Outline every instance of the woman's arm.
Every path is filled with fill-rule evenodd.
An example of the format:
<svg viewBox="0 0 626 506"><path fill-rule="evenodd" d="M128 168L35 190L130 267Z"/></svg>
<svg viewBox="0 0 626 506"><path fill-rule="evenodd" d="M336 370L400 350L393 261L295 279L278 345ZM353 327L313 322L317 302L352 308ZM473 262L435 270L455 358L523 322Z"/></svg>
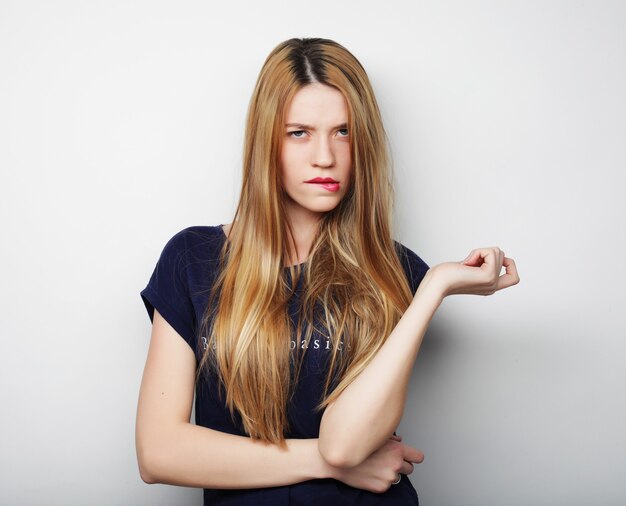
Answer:
<svg viewBox="0 0 626 506"><path fill-rule="evenodd" d="M291 484L311 479L332 477L334 469L319 454L317 439L287 439L287 449L246 437L233 435L191 424L190 420L193 398L196 362L192 350L156 309L154 313L152 336L140 391L136 424L136 446L140 475L145 482L208 488L256 488Z"/></svg>
<svg viewBox="0 0 626 506"><path fill-rule="evenodd" d="M414 299L380 349L367 366L341 394L334 402L327 406L322 417L319 436L319 450L324 459L334 467L352 467L360 464L388 438L399 425L404 409L409 378L426 329L443 298L431 283L430 269L426 274L415 293Z"/></svg>
<svg viewBox="0 0 626 506"><path fill-rule="evenodd" d="M474 250L462 262L447 262L429 269L419 286L410 305L383 345L367 366L325 411L322 417L319 436L319 449L324 459L334 467L352 467L360 464L392 434L399 424L404 410L407 388L412 368L428 325L445 296L453 294L470 294L491 295L496 291L518 283L519 279L514 261L506 257L498 247ZM503 266L507 269L504 275L499 275Z"/></svg>

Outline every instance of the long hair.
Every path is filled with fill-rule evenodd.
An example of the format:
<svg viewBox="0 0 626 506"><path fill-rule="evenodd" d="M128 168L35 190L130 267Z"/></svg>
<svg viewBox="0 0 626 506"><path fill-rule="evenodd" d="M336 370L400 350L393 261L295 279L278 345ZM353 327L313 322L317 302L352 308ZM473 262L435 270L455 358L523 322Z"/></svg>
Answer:
<svg viewBox="0 0 626 506"><path fill-rule="evenodd" d="M374 357L410 303L412 294L392 237L393 192L387 139L380 113L368 76L356 57L335 41L319 38L293 38L279 44L268 56L261 70L249 104L245 135L241 194L229 235L220 254L220 266L200 328L208 342L197 373L213 371L219 376L232 417L236 410L240 414L244 430L250 437L281 445L288 427L287 410L313 331L323 331L329 340L328 370L322 397L315 410L322 410L337 398ZM291 283L287 282L284 269L294 240L285 212L286 195L280 182L280 155L287 109L296 91L311 83L323 83L342 92L348 107L348 126L352 166L349 190L336 207L321 217L306 263L290 267ZM301 275L303 283L300 316L296 329L289 316L288 302ZM291 349L292 335L305 344Z"/></svg>

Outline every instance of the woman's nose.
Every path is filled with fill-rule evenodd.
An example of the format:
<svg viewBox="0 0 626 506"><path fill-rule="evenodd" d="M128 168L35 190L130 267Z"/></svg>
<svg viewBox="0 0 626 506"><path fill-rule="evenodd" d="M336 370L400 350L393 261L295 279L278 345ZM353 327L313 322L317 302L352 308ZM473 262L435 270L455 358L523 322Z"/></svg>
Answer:
<svg viewBox="0 0 626 506"><path fill-rule="evenodd" d="M329 140L320 136L316 141L314 146L313 153L313 158L312 163L314 166L327 167L331 167L334 163L334 155L331 144Z"/></svg>

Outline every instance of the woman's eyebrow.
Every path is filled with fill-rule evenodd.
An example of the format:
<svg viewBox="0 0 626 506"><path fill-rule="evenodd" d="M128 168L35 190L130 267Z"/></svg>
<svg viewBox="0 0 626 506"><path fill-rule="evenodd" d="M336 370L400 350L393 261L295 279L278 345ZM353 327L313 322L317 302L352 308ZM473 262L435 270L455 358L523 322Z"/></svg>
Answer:
<svg viewBox="0 0 626 506"><path fill-rule="evenodd" d="M315 127L301 123L288 123L284 126L287 127L295 127L310 130L315 130ZM349 126L345 122L341 124L333 128L346 128Z"/></svg>

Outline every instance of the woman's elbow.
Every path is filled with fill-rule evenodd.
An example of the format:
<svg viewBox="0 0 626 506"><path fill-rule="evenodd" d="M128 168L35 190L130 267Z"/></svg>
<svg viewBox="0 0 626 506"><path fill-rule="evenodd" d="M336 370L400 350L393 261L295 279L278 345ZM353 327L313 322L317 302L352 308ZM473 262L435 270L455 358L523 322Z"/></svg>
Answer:
<svg viewBox="0 0 626 506"><path fill-rule="evenodd" d="M166 484L170 482L173 462L177 462L177 450L179 438L177 425L159 421L158 425L153 424L137 423L135 434L135 443L137 460L140 477L147 484L161 483Z"/></svg>
<svg viewBox="0 0 626 506"><path fill-rule="evenodd" d="M145 468L140 465L139 470L142 481L147 484L154 484L158 483L158 479L157 481Z"/></svg>
<svg viewBox="0 0 626 506"><path fill-rule="evenodd" d="M162 465L163 459L161 455L162 452L157 439L145 437L137 433L136 440L136 450L138 467L140 476L143 481L148 484L163 483L162 471L163 467Z"/></svg>
<svg viewBox="0 0 626 506"><path fill-rule="evenodd" d="M154 457L151 453L144 448L137 446L137 457L139 472L142 481L148 484L152 484L159 483L156 471L155 473Z"/></svg>

